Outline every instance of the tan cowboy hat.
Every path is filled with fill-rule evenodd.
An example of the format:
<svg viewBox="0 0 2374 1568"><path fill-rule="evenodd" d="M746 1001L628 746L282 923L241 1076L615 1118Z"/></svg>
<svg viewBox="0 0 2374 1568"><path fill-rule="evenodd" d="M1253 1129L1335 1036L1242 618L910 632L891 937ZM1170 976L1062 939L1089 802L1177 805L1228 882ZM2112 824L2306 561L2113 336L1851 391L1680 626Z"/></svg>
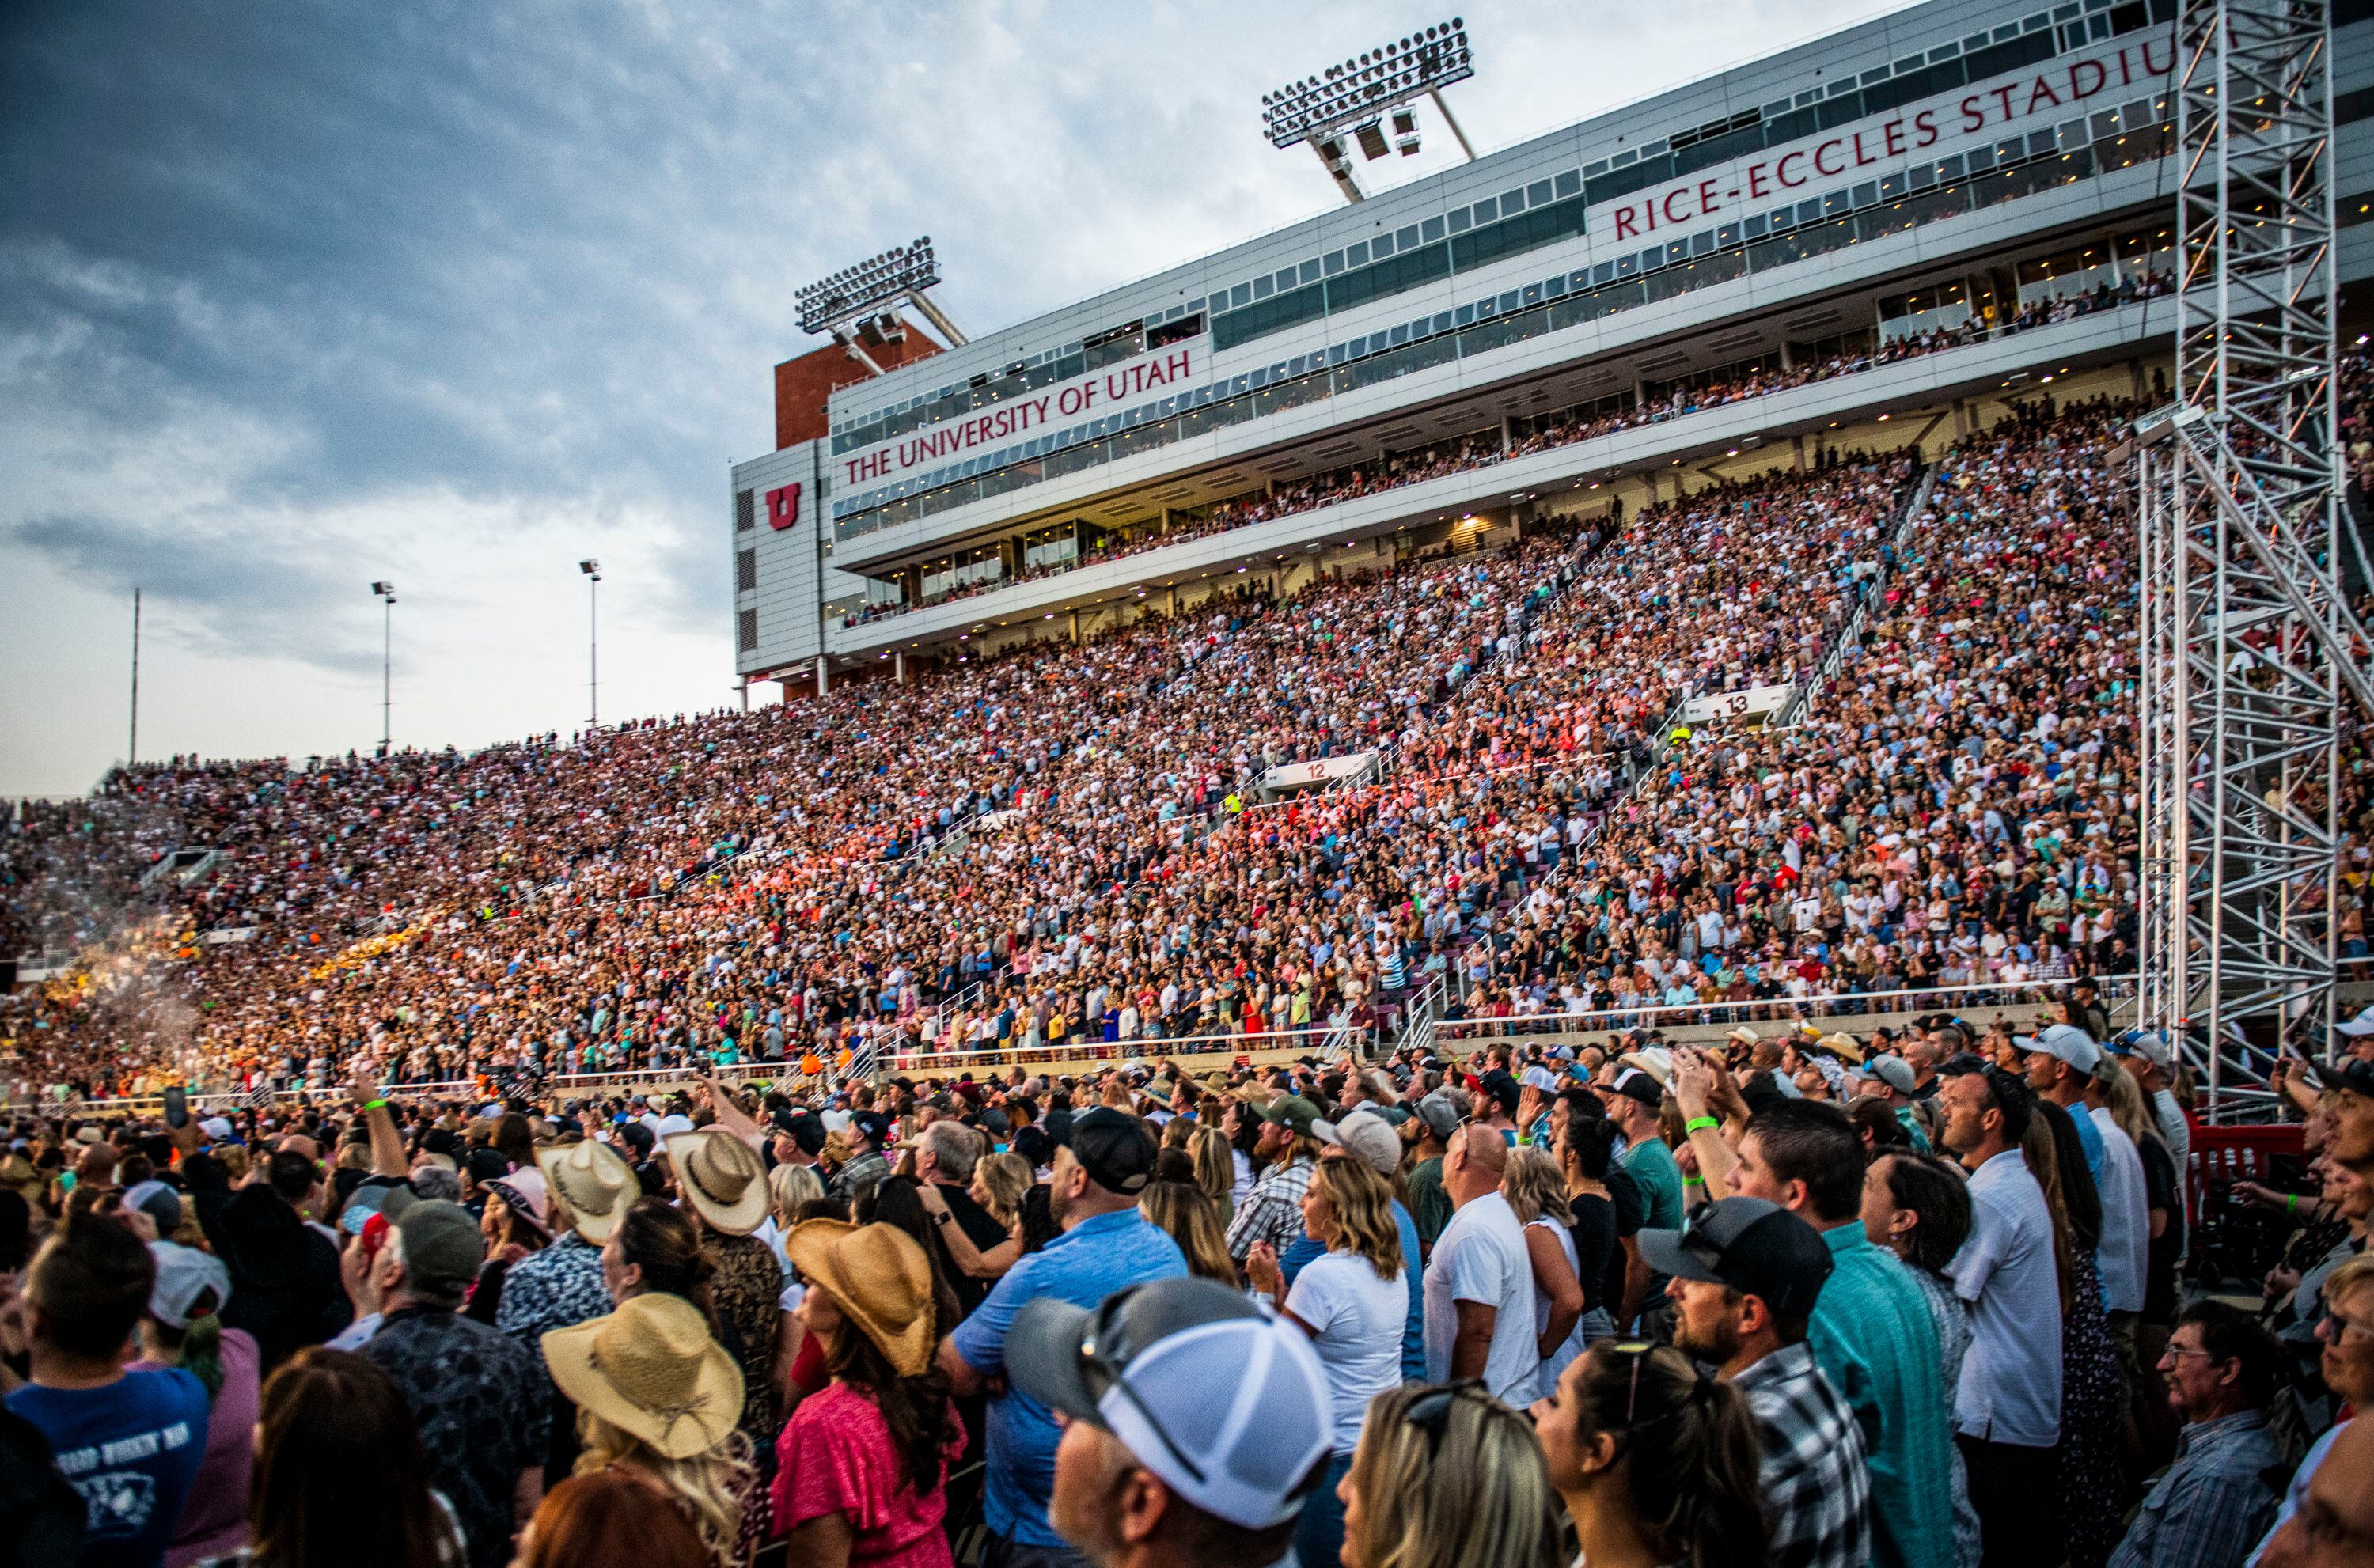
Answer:
<svg viewBox="0 0 2374 1568"><path fill-rule="evenodd" d="M542 1351L555 1384L573 1403L630 1433L667 1458L679 1459L707 1452L733 1432L742 1413L745 1393L744 1376L733 1358L713 1340L703 1314L679 1295L654 1292L629 1298L610 1315L542 1335Z"/></svg>
<svg viewBox="0 0 2374 1568"><path fill-rule="evenodd" d="M1850 1036L1843 1033L1831 1033L1821 1036L1813 1043L1816 1048L1828 1051L1853 1064L1861 1064L1864 1057L1863 1047Z"/></svg>
<svg viewBox="0 0 2374 1568"><path fill-rule="evenodd" d="M1619 1057L1620 1064L1644 1072L1664 1089L1670 1090L1672 1080L1672 1057L1669 1051L1660 1047L1649 1047Z"/></svg>
<svg viewBox="0 0 2374 1568"><path fill-rule="evenodd" d="M582 1239L596 1246L605 1243L632 1202L641 1196L641 1188L632 1168L616 1151L592 1139L569 1146L536 1149L537 1164L570 1225Z"/></svg>
<svg viewBox="0 0 2374 1568"><path fill-rule="evenodd" d="M786 1237L784 1252L794 1269L811 1284L825 1288L847 1317L878 1347L900 1376L919 1376L931 1361L934 1347L931 1263L918 1244L908 1234L887 1223L859 1224L817 1218L795 1225Z"/></svg>
<svg viewBox="0 0 2374 1568"><path fill-rule="evenodd" d="M1760 1042L1760 1037L1756 1032L1744 1026L1732 1028L1725 1036L1725 1039L1751 1047Z"/></svg>
<svg viewBox="0 0 2374 1568"><path fill-rule="evenodd" d="M757 1153L733 1133L715 1128L668 1135L664 1147L677 1178L680 1193L712 1228L732 1235L746 1235L758 1227L768 1215L768 1193L764 1168Z"/></svg>

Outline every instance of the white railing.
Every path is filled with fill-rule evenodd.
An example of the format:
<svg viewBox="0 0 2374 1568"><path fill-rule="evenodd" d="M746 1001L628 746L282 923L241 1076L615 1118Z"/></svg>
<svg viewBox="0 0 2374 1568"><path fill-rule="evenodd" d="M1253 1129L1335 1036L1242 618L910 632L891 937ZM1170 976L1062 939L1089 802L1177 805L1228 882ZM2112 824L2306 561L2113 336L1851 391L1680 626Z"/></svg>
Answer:
<svg viewBox="0 0 2374 1568"><path fill-rule="evenodd" d="M2000 1007L2041 1005L2058 999L2076 977L2009 983L2000 981L1913 988L1870 992L1826 992L1804 997L1680 1004L1646 1004L1579 1012L1440 1020L1435 1026L1436 1034L1463 1040L1552 1033L1617 1032L1637 1028L1810 1022L1901 1012L1953 1011L1955 1004ZM2132 1022L2135 976L2094 978L2116 1028L2123 1016Z"/></svg>
<svg viewBox="0 0 2374 1568"><path fill-rule="evenodd" d="M1126 1061L1193 1055L1249 1055L1252 1053L1301 1050L1315 1056L1324 1052L1347 1026L1339 1024L1307 1028L1201 1036L1141 1037L1130 1040L1068 1040L1027 1050L1010 1040L903 1053L883 1069L887 1074L971 1068L1004 1069L1017 1065L1041 1071L1074 1062L1091 1071Z"/></svg>

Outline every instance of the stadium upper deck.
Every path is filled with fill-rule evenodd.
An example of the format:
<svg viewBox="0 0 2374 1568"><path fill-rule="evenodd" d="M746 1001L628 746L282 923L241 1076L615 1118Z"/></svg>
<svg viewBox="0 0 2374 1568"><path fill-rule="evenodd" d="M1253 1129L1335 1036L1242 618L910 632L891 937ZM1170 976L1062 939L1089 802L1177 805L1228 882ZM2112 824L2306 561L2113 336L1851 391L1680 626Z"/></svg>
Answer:
<svg viewBox="0 0 2374 1568"><path fill-rule="evenodd" d="M1672 466L1779 440L1805 461L1828 430L1881 407L1962 416L1968 398L2043 376L2124 362L2145 396L2172 330L2172 1L1971 5L1933 0L1551 134L838 390L828 402L829 432L733 469L737 669L790 684L892 658L963 656L968 645L1114 622L1199 579L1353 544L1385 553L1522 526L1547 514L1642 507ZM2344 225L2364 219L2374 185L2372 6L2337 11L2337 185ZM2367 228L2344 228L2343 278L2374 272Z"/></svg>

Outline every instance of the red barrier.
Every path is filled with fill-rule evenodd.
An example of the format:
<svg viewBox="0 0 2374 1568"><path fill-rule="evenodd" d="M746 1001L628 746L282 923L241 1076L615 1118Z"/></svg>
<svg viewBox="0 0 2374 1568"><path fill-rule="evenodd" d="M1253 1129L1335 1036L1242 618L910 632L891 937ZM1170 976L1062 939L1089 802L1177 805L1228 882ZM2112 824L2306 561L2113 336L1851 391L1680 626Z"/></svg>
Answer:
<svg viewBox="0 0 2374 1568"><path fill-rule="evenodd" d="M2191 1128L2191 1155L2186 1178L2188 1211L2199 1215L2206 1190L2210 1183L2246 1180L2265 1184L2270 1181L2274 1158L2279 1155L2298 1157L2303 1153L2303 1126L2298 1123L2210 1126L2194 1122Z"/></svg>

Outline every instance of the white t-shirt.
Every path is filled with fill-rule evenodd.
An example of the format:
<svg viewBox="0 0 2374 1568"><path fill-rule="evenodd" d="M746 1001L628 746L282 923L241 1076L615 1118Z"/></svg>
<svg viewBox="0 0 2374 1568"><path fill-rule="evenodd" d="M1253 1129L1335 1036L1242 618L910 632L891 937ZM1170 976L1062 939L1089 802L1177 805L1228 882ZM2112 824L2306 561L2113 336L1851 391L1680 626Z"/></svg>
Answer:
<svg viewBox="0 0 2374 1568"><path fill-rule="evenodd" d="M1328 1376L1333 1411L1334 1453L1348 1454L1357 1446L1369 1404L1375 1396L1401 1384L1400 1349L1408 1304L1406 1281L1400 1276L1383 1281L1368 1259L1349 1251L1332 1251L1302 1267L1287 1294L1286 1308L1314 1331L1312 1344Z"/></svg>
<svg viewBox="0 0 2374 1568"><path fill-rule="evenodd" d="M1539 1388L1545 1395L1552 1389L1567 1366L1587 1348L1583 1342L1581 1323L1579 1319L1566 1339L1540 1363ZM1539 1227L1551 1234L1559 1244L1569 1270L1580 1281L1580 1263L1571 1232L1545 1214L1528 1223L1526 1229ZM1535 1316L1535 1339L1547 1327L1552 1310L1551 1298L1536 1285L1534 1293Z"/></svg>
<svg viewBox="0 0 2374 1568"><path fill-rule="evenodd" d="M1964 1359L1956 1398L1956 1431L1987 1441L2033 1447L2051 1447L2060 1438L2062 1391L2062 1319L2051 1219L2039 1186L2016 1148L1992 1156L1969 1180L1973 1228L1946 1270L1961 1299L1971 1305L1972 1343Z"/></svg>
<svg viewBox="0 0 2374 1568"><path fill-rule="evenodd" d="M2089 1113L2104 1144L2099 1190L2103 1231L2096 1254L2107 1311L2139 1312L2144 1301L2149 1234L2147 1186L2139 1153L2107 1107L2095 1107Z"/></svg>
<svg viewBox="0 0 2374 1568"><path fill-rule="evenodd" d="M1457 1301L1470 1301L1495 1307L1497 1316L1484 1377L1490 1393L1516 1410L1525 1410L1537 1396L1533 1274L1522 1228L1505 1199L1497 1190L1459 1208L1435 1245L1423 1281L1425 1344L1429 1382L1448 1381L1458 1327Z"/></svg>

